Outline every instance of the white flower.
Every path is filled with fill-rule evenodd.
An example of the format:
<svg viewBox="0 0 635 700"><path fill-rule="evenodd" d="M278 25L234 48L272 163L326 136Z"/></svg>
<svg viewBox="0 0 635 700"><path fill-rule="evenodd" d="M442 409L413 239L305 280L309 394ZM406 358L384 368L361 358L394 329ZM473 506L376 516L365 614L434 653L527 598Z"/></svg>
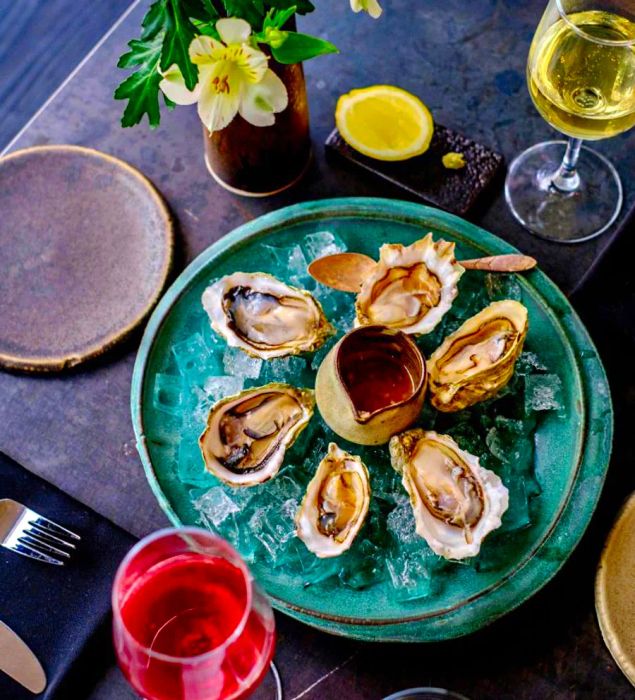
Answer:
<svg viewBox="0 0 635 700"><path fill-rule="evenodd" d="M372 18L376 19L380 17L382 13L382 9L377 0L350 0L351 9L355 12L366 11Z"/></svg>
<svg viewBox="0 0 635 700"><path fill-rule="evenodd" d="M198 103L198 114L209 131L217 131L228 125L238 113L247 121L256 126L269 126L275 123L274 114L283 111L289 102L285 85L268 66L267 56L261 51L248 43L251 33L251 26L245 20L234 18L222 18L215 24L222 43L206 35L195 37L189 48L190 60L199 68L199 81L193 91L187 89L180 71L176 65L171 66L163 75L160 87L166 96L174 102L181 105Z"/></svg>

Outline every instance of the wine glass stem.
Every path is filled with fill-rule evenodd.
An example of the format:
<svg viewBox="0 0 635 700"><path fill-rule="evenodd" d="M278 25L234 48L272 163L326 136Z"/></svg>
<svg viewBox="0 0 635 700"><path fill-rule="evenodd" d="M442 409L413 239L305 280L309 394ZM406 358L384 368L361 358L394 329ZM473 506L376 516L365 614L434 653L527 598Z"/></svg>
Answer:
<svg viewBox="0 0 635 700"><path fill-rule="evenodd" d="M576 168L579 158L582 140L571 137L568 141L567 147L561 164L552 179L551 184L555 189L561 192L568 193L576 191L580 185L580 178Z"/></svg>

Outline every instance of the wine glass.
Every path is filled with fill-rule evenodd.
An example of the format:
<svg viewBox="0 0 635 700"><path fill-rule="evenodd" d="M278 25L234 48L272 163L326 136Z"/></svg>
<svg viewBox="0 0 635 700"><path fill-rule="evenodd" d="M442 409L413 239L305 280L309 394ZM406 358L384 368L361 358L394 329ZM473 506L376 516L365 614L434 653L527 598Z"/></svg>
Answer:
<svg viewBox="0 0 635 700"><path fill-rule="evenodd" d="M553 141L535 145L517 157L510 166L505 188L507 202L518 221L533 233L543 238L569 243L590 239L604 232L617 218L623 201L622 186L616 170L606 158L582 144L582 140L594 140L611 137L630 129L635 123L635 2L631 0L550 0L534 37L528 57L527 76L529 91L536 108L548 123L569 137L569 142Z"/></svg>
<svg viewBox="0 0 635 700"><path fill-rule="evenodd" d="M143 539L125 557L116 574L112 596L114 645L120 667L133 688L146 700L236 700L248 697L263 680L270 666L275 646L275 629L273 613L267 600L254 584L249 571L237 552L223 540L204 530L195 528L161 530ZM275 675L278 700L282 697L279 678L272 664Z"/></svg>

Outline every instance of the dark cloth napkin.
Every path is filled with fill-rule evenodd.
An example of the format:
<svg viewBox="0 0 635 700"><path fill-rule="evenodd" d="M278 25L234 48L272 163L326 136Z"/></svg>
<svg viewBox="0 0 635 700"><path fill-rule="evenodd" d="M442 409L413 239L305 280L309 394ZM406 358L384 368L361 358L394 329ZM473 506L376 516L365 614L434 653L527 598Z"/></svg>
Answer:
<svg viewBox="0 0 635 700"><path fill-rule="evenodd" d="M47 675L48 684L44 693L35 696L0 671L0 700L46 699L67 700L86 697L87 690L112 659L112 646L110 640L110 596L113 579L118 565L135 541L131 535L32 473L0 452L0 498L12 498L80 535L82 539L68 563L62 567L36 562L0 547L0 619L16 632L37 656Z"/></svg>

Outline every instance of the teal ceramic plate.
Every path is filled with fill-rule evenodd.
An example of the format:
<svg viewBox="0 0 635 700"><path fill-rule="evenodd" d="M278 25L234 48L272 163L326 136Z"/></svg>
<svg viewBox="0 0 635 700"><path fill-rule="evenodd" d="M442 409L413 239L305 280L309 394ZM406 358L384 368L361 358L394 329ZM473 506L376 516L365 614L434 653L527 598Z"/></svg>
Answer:
<svg viewBox="0 0 635 700"><path fill-rule="evenodd" d="M332 580L307 586L298 574L257 557L250 567L279 610L328 632L371 640L434 641L469 634L519 605L555 575L579 540L593 513L608 466L612 436L612 411L606 377L595 348L575 312L555 285L538 270L515 281L523 302L529 309L530 329L526 344L562 382L559 410L542 412L533 439L533 475L540 486L530 503L531 521L505 538L486 540L483 550L498 554L497 566L454 565L442 573L444 583L432 594L413 600L402 600L388 580L357 590ZM177 346L181 372L205 373L196 344L205 344L205 317L200 304L201 293L213 278L236 271L268 271L264 246L288 247L305 240L307 235L328 230L343 239L349 249L375 256L380 245L387 242L411 243L428 231L456 243L458 259L513 252L513 248L491 234L459 218L425 206L392 200L353 198L304 203L280 210L243 225L209 248L182 273L162 299L148 323L135 366L132 389L132 414L139 451L151 486L162 508L175 525L199 523L199 516L192 502L197 488L180 477L176 465L196 459L196 435L183 426L193 408L180 399L177 379L171 385ZM382 465L369 464L370 469L390 468L386 456Z"/></svg>

